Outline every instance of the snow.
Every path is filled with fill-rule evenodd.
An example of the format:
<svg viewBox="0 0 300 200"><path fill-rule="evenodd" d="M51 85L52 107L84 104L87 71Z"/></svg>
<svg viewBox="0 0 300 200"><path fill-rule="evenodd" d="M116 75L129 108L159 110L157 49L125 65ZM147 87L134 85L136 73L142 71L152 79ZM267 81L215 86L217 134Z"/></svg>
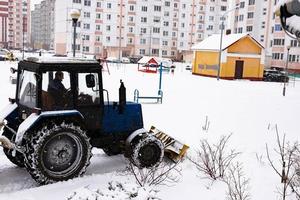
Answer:
<svg viewBox="0 0 300 200"><path fill-rule="evenodd" d="M220 45L221 35L219 34L214 34L200 42L192 47L193 50L210 50L217 51L220 49ZM225 33L223 36L222 43L222 47L223 51L225 49L242 38L248 35L249 34L243 33L239 34L232 34L226 35Z"/></svg>
<svg viewBox="0 0 300 200"><path fill-rule="evenodd" d="M142 104L145 129L149 129L152 125L182 142L189 145L188 156L194 158L201 140L206 139L214 144L222 135L232 135L229 143L229 147L243 153L235 160L243 163L245 174L250 180L250 188L251 198L255 200L266 199L279 199L280 195L275 191L281 186L279 177L273 172L267 161L266 156L265 143L272 150L276 144L276 126L281 136L285 133L288 141L296 141L299 137L300 88L299 79L291 79L286 91L286 97L282 96L283 83L277 83L248 81L244 80L230 81L192 75L190 71L185 70L185 64L176 64L175 73L163 73L162 88L164 95L162 104ZM0 200L40 200L66 199L76 192L77 199L89 197L99 190L109 195L107 189L110 182L121 183L125 186L146 192L137 196L141 199L145 199L152 189L136 187L134 177L122 173L128 163L122 155L107 157L102 150L94 148L91 163L83 177L63 182L42 186L38 186L25 170L17 167L8 161L4 154L0 150ZM184 198L194 200L198 199L217 200L225 199L227 186L221 181L212 182L203 178L203 176L187 158L181 165L182 171L182 176L179 182L169 186L164 185L155 187L158 192L156 196L162 199L180 200ZM157 95L159 74L137 72L137 65L109 64L110 74L103 72L104 88L109 91L110 100L118 101L118 91L121 78L124 82L127 93L127 100L133 101L134 90L138 89L142 95ZM14 86L9 83L9 68L17 63L1 62L0 95L0 101L3 108L7 105L8 97L14 97ZM209 124L208 130L203 128L208 120ZM272 157L276 158L274 152L270 151Z"/></svg>

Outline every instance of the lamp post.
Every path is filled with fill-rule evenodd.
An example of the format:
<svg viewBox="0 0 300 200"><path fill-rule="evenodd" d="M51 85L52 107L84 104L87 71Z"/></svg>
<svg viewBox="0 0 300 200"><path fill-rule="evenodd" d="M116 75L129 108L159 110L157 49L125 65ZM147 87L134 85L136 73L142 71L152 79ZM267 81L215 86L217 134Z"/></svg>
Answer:
<svg viewBox="0 0 300 200"><path fill-rule="evenodd" d="M72 18L74 30L73 33L73 57L75 57L76 47L76 30L77 22L81 14L79 10L77 9L72 9L70 13L71 18Z"/></svg>
<svg viewBox="0 0 300 200"><path fill-rule="evenodd" d="M287 72L288 67L289 57L289 53L291 46L287 46L287 54L286 63L285 70L285 74L287 77L288 71ZM285 78L284 76L283 82L284 80L283 95L284 96L285 96L286 90L286 83L288 80L286 76Z"/></svg>
<svg viewBox="0 0 300 200"><path fill-rule="evenodd" d="M220 41L219 56L218 67L217 76L217 80L221 79L220 78L221 61L222 51L223 34L224 27L225 25L224 26L225 17L228 13L235 10L239 8L239 4L236 4L235 7L227 11L222 15L220 19L222 20L221 29Z"/></svg>

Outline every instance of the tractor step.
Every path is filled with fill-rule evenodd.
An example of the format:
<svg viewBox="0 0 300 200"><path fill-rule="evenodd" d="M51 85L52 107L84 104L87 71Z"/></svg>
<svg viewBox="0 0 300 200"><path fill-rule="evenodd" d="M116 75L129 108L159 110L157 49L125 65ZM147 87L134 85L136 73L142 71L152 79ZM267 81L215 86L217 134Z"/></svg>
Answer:
<svg viewBox="0 0 300 200"><path fill-rule="evenodd" d="M187 151L189 147L188 145L182 143L170 136L156 128L157 127L152 126L149 132L151 133L157 138L164 144L165 154L168 158L175 162L177 162L181 160L183 158Z"/></svg>

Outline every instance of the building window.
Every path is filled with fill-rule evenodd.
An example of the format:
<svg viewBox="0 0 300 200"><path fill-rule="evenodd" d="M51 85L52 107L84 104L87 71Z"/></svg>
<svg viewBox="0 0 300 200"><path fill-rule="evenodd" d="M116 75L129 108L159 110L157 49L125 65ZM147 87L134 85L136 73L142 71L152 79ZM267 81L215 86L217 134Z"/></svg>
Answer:
<svg viewBox="0 0 300 200"><path fill-rule="evenodd" d="M96 19L101 19L101 14L99 13L96 14Z"/></svg>
<svg viewBox="0 0 300 200"><path fill-rule="evenodd" d="M153 27L153 33L160 33L160 28L156 27Z"/></svg>
<svg viewBox="0 0 300 200"><path fill-rule="evenodd" d="M90 36L88 35L83 35L83 40L89 41L90 40Z"/></svg>
<svg viewBox="0 0 300 200"><path fill-rule="evenodd" d="M167 56L168 54L166 50L162 50L162 54L163 56Z"/></svg>
<svg viewBox="0 0 300 200"><path fill-rule="evenodd" d="M87 30L91 29L90 28L90 24L84 24L83 28Z"/></svg>
<svg viewBox="0 0 300 200"><path fill-rule="evenodd" d="M89 46L83 46L83 51L85 52L89 52Z"/></svg>
<svg viewBox="0 0 300 200"><path fill-rule="evenodd" d="M112 8L112 4L111 3L107 3L107 8L111 9Z"/></svg>
<svg viewBox="0 0 300 200"><path fill-rule="evenodd" d="M147 18L145 17L141 17L141 22L146 23L147 22Z"/></svg>
<svg viewBox="0 0 300 200"><path fill-rule="evenodd" d="M221 11L226 11L227 9L227 7L225 6L221 6Z"/></svg>
<svg viewBox="0 0 300 200"><path fill-rule="evenodd" d="M84 12L84 18L90 18L90 12Z"/></svg>
<svg viewBox="0 0 300 200"><path fill-rule="evenodd" d="M159 6L155 5L154 7L154 11L161 12L161 6Z"/></svg>
<svg viewBox="0 0 300 200"><path fill-rule="evenodd" d="M145 38L141 38L140 40L140 44L146 44L146 39Z"/></svg>
<svg viewBox="0 0 300 200"><path fill-rule="evenodd" d="M247 18L250 19L254 17L254 13L253 12L250 12L247 14Z"/></svg>
<svg viewBox="0 0 300 200"><path fill-rule="evenodd" d="M164 46L168 46L168 41L163 41L162 44Z"/></svg>
<svg viewBox="0 0 300 200"><path fill-rule="evenodd" d="M255 4L255 0L249 0L249 5L254 5Z"/></svg>
<svg viewBox="0 0 300 200"><path fill-rule="evenodd" d="M133 33L133 27L129 27L129 32L132 33Z"/></svg>
<svg viewBox="0 0 300 200"><path fill-rule="evenodd" d="M253 30L253 26L247 26L246 29L247 32L252 32Z"/></svg>
<svg viewBox="0 0 300 200"><path fill-rule="evenodd" d="M168 31L163 31L163 36L168 36Z"/></svg>
<svg viewBox="0 0 300 200"><path fill-rule="evenodd" d="M140 49L140 55L145 55L145 49Z"/></svg>
<svg viewBox="0 0 300 200"><path fill-rule="evenodd" d="M91 1L89 0L84 0L84 6L91 6Z"/></svg>
<svg viewBox="0 0 300 200"><path fill-rule="evenodd" d="M101 2L97 2L97 7L100 8L101 6Z"/></svg>
<svg viewBox="0 0 300 200"><path fill-rule="evenodd" d="M243 28L241 27L238 28L238 33L242 33L243 32Z"/></svg>
<svg viewBox="0 0 300 200"><path fill-rule="evenodd" d="M239 21L243 21L244 17L244 15L239 15Z"/></svg>
<svg viewBox="0 0 300 200"><path fill-rule="evenodd" d="M165 4L166 7L170 7L170 2L166 1Z"/></svg>
<svg viewBox="0 0 300 200"><path fill-rule="evenodd" d="M110 31L111 30L111 26L107 25L106 27L106 31Z"/></svg>
<svg viewBox="0 0 300 200"><path fill-rule="evenodd" d="M79 3L80 5L81 1L82 0L73 0L73 3Z"/></svg>
<svg viewBox="0 0 300 200"><path fill-rule="evenodd" d="M240 8L244 8L245 6L245 2L240 2Z"/></svg>
<svg viewBox="0 0 300 200"><path fill-rule="evenodd" d="M141 10L144 12L147 12L147 7L146 6L142 6Z"/></svg>
<svg viewBox="0 0 300 200"><path fill-rule="evenodd" d="M275 31L282 31L282 28L280 24L275 24Z"/></svg>
<svg viewBox="0 0 300 200"><path fill-rule="evenodd" d="M107 20L111 20L111 14L107 14Z"/></svg>
<svg viewBox="0 0 300 200"><path fill-rule="evenodd" d="M134 11L134 5L130 5L129 9L130 11Z"/></svg>
<svg viewBox="0 0 300 200"><path fill-rule="evenodd" d="M213 11L216 9L214 7L210 7L210 11L214 12Z"/></svg>
<svg viewBox="0 0 300 200"><path fill-rule="evenodd" d="M100 25L96 25L96 30L99 31L101 30L101 26Z"/></svg>
<svg viewBox="0 0 300 200"><path fill-rule="evenodd" d="M152 49L152 54L157 55L159 54L159 49Z"/></svg>

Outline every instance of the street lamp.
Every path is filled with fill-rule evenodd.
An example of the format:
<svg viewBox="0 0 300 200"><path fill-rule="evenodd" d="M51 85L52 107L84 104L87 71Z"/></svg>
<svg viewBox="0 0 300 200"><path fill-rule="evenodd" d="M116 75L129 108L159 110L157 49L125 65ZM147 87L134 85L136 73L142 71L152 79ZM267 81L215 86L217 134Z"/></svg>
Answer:
<svg viewBox="0 0 300 200"><path fill-rule="evenodd" d="M222 49L223 33L224 28L225 24L224 26L225 17L228 13L233 11L239 8L240 5L238 4L236 4L235 7L225 12L221 17L222 22L221 27L220 43L219 54L218 70L217 75L217 80L219 80L220 76L221 60Z"/></svg>
<svg viewBox="0 0 300 200"><path fill-rule="evenodd" d="M288 69L289 56L289 52L291 48L291 46L287 46L287 55L286 62L285 71L285 75L286 75L283 80L284 82L283 92L283 96L285 96L286 90L286 82L289 80L287 78L289 77L286 77L288 73L287 69Z"/></svg>
<svg viewBox="0 0 300 200"><path fill-rule="evenodd" d="M72 9L70 13L71 18L72 18L74 30L73 39L73 57L75 57L76 45L76 30L77 22L81 14L79 10L77 9Z"/></svg>

